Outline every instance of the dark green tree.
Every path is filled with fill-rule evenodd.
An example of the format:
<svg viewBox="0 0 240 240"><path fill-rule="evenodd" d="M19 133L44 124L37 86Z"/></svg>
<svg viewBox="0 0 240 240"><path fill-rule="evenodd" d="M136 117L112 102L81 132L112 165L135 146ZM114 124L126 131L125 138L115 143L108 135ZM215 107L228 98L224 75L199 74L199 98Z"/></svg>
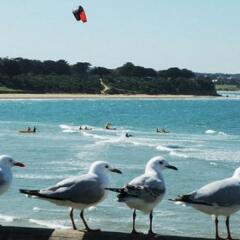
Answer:
<svg viewBox="0 0 240 240"><path fill-rule="evenodd" d="M89 71L90 76L91 75L100 75L98 76L103 77L104 75L108 75L112 74L111 70L108 69L103 67L95 67L93 68Z"/></svg>
<svg viewBox="0 0 240 240"><path fill-rule="evenodd" d="M88 70L89 71L91 64L87 62L79 62L77 63L73 65L72 64L71 70L73 74L83 75L87 74Z"/></svg>

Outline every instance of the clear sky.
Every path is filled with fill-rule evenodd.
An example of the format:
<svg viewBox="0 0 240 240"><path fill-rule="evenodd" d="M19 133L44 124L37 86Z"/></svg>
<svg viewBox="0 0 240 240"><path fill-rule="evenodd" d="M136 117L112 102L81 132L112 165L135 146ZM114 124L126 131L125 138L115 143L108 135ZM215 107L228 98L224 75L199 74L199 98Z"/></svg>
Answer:
<svg viewBox="0 0 240 240"><path fill-rule="evenodd" d="M70 63L83 62L89 62L94 66L101 66L111 68L118 67L127 62L132 62L136 65L153 68L159 70L171 67L187 68L199 72L219 72L240 73L240 0L84 0L80 1L74 0L0 0L0 57L20 57L44 60L50 59L54 60L65 59ZM84 7L89 21L85 24L76 21L71 12L79 3Z"/></svg>

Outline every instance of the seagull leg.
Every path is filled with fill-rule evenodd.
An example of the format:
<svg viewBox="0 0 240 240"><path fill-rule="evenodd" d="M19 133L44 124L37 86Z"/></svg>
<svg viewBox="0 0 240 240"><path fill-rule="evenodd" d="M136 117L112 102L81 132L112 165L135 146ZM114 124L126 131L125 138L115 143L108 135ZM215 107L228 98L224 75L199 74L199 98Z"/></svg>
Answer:
<svg viewBox="0 0 240 240"><path fill-rule="evenodd" d="M135 224L136 214L136 209L134 209L133 214L133 225L132 232L131 233L133 234L137 234L137 232L135 228Z"/></svg>
<svg viewBox="0 0 240 240"><path fill-rule="evenodd" d="M81 210L80 215L81 218L83 222L85 227L85 231L100 231L100 229L95 229L97 230L93 229L89 228L89 227L85 219L84 218L84 210Z"/></svg>
<svg viewBox="0 0 240 240"><path fill-rule="evenodd" d="M149 216L150 222L150 227L148 233L148 234L152 235L156 235L155 234L152 230L152 225L153 215L153 211L151 211Z"/></svg>
<svg viewBox="0 0 240 240"><path fill-rule="evenodd" d="M223 240L223 238L219 237L218 224L219 223L218 218L219 217L215 216L215 222L216 236L216 240Z"/></svg>
<svg viewBox="0 0 240 240"><path fill-rule="evenodd" d="M86 220L84 218L84 210L81 210L80 215L81 218L84 224L85 228L86 231L90 231L91 230L88 226Z"/></svg>
<svg viewBox="0 0 240 240"><path fill-rule="evenodd" d="M70 217L72 224L73 229L76 230L77 230L74 220L73 215L73 210L75 209L71 208L70 211Z"/></svg>
<svg viewBox="0 0 240 240"><path fill-rule="evenodd" d="M230 228L229 221L230 217L228 216L226 219L227 235L228 234L227 240L232 240L231 233L230 232Z"/></svg>

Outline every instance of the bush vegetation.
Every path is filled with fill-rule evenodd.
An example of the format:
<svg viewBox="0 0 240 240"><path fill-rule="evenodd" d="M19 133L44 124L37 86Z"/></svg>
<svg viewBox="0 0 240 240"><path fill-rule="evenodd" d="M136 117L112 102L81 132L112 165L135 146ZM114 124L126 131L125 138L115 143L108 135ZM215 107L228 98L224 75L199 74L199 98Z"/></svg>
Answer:
<svg viewBox="0 0 240 240"><path fill-rule="evenodd" d="M8 59L10 58L0 58L0 86L10 89L32 93L83 93L100 94L104 88L101 79L109 88L106 93L111 94L182 94L205 95L216 95L215 87L210 78L195 75L192 71L186 69L172 68L166 70L158 71L151 68L145 68L140 66L136 66L132 63L127 63L122 66L115 69L110 69L102 67L92 67L90 63L85 62L81 62L71 65L64 60L53 61L49 60L43 61L20 58Z"/></svg>

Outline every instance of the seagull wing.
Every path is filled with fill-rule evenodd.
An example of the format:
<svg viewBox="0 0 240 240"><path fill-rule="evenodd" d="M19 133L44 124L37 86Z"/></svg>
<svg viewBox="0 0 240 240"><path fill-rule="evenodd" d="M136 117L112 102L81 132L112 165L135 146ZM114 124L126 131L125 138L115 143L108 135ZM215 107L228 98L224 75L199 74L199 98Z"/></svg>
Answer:
<svg viewBox="0 0 240 240"><path fill-rule="evenodd" d="M240 181L234 178L230 178L222 180L213 182L204 186L191 195L191 199L196 202L203 202L209 204L216 205L224 207L235 205L240 205Z"/></svg>
<svg viewBox="0 0 240 240"><path fill-rule="evenodd" d="M146 202L153 202L159 197L163 194L165 193L165 187L164 182L160 179L155 177L151 177L144 175L142 175L134 179L124 187L119 195L118 194L119 201L124 201L128 198L139 198L145 201Z"/></svg>
<svg viewBox="0 0 240 240"><path fill-rule="evenodd" d="M97 176L95 175L87 174L79 177L71 178L66 179L58 183L54 186L47 188L39 190L29 190L21 189L20 192L30 195L36 196L42 198L53 200L70 201L76 203L88 204L92 204L97 202L101 200L104 195L105 191L101 185Z"/></svg>

